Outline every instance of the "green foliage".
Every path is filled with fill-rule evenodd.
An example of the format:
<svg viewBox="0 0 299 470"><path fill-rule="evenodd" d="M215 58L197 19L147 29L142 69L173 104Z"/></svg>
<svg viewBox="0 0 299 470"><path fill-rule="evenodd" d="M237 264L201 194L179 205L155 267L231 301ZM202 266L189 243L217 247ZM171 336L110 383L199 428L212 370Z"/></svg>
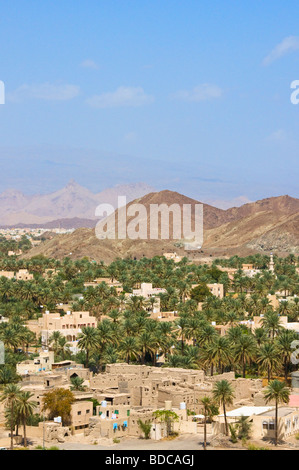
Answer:
<svg viewBox="0 0 299 470"><path fill-rule="evenodd" d="M229 427L231 438L232 443L237 443L238 439L237 432L237 427L235 425L231 424L229 424Z"/></svg>
<svg viewBox="0 0 299 470"><path fill-rule="evenodd" d="M190 297L191 295L191 299L195 300L198 302L202 302L206 300L206 298L212 296L212 295L209 289L206 284L200 284L191 290Z"/></svg>
<svg viewBox="0 0 299 470"><path fill-rule="evenodd" d="M253 451L269 451L270 449L266 447L258 446L257 446L253 444L248 444L247 449Z"/></svg>
<svg viewBox="0 0 299 470"><path fill-rule="evenodd" d="M151 438L150 437L150 434L152 426L152 423L143 422L140 418L138 421L138 424L141 430L144 434L144 438L147 439Z"/></svg>
<svg viewBox="0 0 299 470"><path fill-rule="evenodd" d="M177 421L179 421L179 416L174 412L170 410L155 410L157 411L153 412L153 416L161 422L166 424L166 429L167 437L173 434L173 423Z"/></svg>
<svg viewBox="0 0 299 470"><path fill-rule="evenodd" d="M250 436L252 425L252 423L250 423L247 417L243 416L241 416L237 424L238 438L239 439L243 441L247 440L251 437Z"/></svg>
<svg viewBox="0 0 299 470"><path fill-rule="evenodd" d="M130 363L156 365L158 361L166 366L190 369L202 369L211 374L234 370L238 376L257 377L264 374L270 377L283 371L286 381L295 368L290 359L293 334L281 328L280 315L286 315L295 322L299 319L299 288L299 276L296 270L299 258L293 255L282 259L274 255L276 277L268 271L269 257L261 254L243 258L236 256L226 260L218 259L211 265L197 265L185 259L178 263L160 256L138 259L117 259L108 266L87 259L73 260L67 257L61 260L38 256L27 259L6 256L8 248L16 248L0 237L0 269L15 271L26 268L35 278L29 281L0 278L0 314L8 319L8 323L0 323L0 339L5 345L6 361L5 366L0 366L0 387L20 381L16 373L16 364L33 357L28 351L41 345L26 325L29 320L38 320L46 309L58 313L57 303L69 302L73 311L88 311L98 319L98 328L84 327L79 340L80 353L72 356L65 338L54 333L49 346L54 352L56 361L71 359L87 366L95 373L104 372L106 364L126 361ZM140 296L131 296L129 300L123 292L119 293L109 283L111 278L116 279L124 286L125 292L131 292L142 282L149 282L165 291L159 294L161 311L176 312L176 321L164 322L149 317L157 298L144 299ZM276 311L269 302L268 293L279 291L290 294L280 305ZM213 297L206 285L214 282L223 282L226 296L222 299ZM249 279L241 269L243 263L251 263L262 272ZM262 314L263 318L261 326L252 332L249 326L239 324ZM226 272L220 271L219 266L237 268L234 279L230 279ZM85 287L85 283L100 277L108 280L93 287ZM227 333L225 337L220 337L214 325L226 325ZM202 310L198 311L198 301L202 302Z"/></svg>
<svg viewBox="0 0 299 470"><path fill-rule="evenodd" d="M77 376L71 378L71 390L74 391L82 391L86 390L86 386L83 386L84 380L84 379Z"/></svg>
<svg viewBox="0 0 299 470"><path fill-rule="evenodd" d="M93 404L93 414L97 413L96 412L96 409L98 405L99 407L100 403L97 399L93 398L89 398L91 399L87 399L87 401L91 401Z"/></svg>
<svg viewBox="0 0 299 470"><path fill-rule="evenodd" d="M26 422L27 425L30 426L38 427L39 423L43 421L43 417L40 414L36 413L27 417Z"/></svg>
<svg viewBox="0 0 299 470"><path fill-rule="evenodd" d="M231 440L234 444L238 442L238 440L242 440L243 444L250 438L250 433L252 425L249 421L247 417L243 416L241 416L237 423L233 424L229 424L229 428L230 432Z"/></svg>
<svg viewBox="0 0 299 470"><path fill-rule="evenodd" d="M40 445L39 445L35 447L35 450L39 450L52 451L59 451L60 449L60 448L56 446L52 446L48 448L44 448Z"/></svg>
<svg viewBox="0 0 299 470"><path fill-rule="evenodd" d="M43 398L43 409L48 412L50 420L55 418L53 417L61 416L63 425L67 425L71 423L70 422L71 406L75 399L75 398L71 391L61 388L57 388L52 391L45 394Z"/></svg>

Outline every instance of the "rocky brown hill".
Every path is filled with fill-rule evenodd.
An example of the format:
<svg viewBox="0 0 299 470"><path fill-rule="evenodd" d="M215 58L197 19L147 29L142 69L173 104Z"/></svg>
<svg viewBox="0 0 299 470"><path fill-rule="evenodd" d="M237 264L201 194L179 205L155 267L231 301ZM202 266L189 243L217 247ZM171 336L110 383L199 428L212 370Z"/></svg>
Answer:
<svg viewBox="0 0 299 470"><path fill-rule="evenodd" d="M204 204L204 242L201 250L197 253L185 251L181 241L172 239L166 240L99 240L95 235L95 229L79 229L71 234L58 236L31 250L26 256L31 256L41 253L47 256L60 258L70 255L76 258L87 256L98 261L110 262L117 257L124 257L139 258L143 256L151 257L155 255L160 255L167 251L175 251L180 255L193 256L200 253L200 256L213 255L219 256L236 254L245 255L257 252L263 252L268 253L273 251L279 254L299 253L299 200L288 196L270 198L245 205L238 208L223 210ZM149 210L150 204L165 204L170 205L175 203L180 205L187 204L195 205L198 201L186 197L178 193L170 191L163 191L155 193L151 193L128 204L129 208L133 203L141 204ZM128 217L127 221L129 224L133 217Z"/></svg>

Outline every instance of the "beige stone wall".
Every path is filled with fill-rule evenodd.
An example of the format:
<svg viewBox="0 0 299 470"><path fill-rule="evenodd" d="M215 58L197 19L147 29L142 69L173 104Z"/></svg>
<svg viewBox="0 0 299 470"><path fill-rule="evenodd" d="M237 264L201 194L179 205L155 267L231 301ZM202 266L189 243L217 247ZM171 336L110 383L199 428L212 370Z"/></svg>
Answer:
<svg viewBox="0 0 299 470"><path fill-rule="evenodd" d="M89 428L86 432L86 436L87 435L94 439L103 438L107 438L111 439L125 437L129 435L129 419L127 418L123 419L119 418L118 420L104 419L98 416L90 418ZM128 427L123 427L124 421L127 421ZM117 428L113 430L113 424L117 423Z"/></svg>
<svg viewBox="0 0 299 470"><path fill-rule="evenodd" d="M119 376L116 374L111 373L113 374L100 374L91 378L90 383L90 388L93 390L97 390L102 391L108 388L116 388L118 385Z"/></svg>
<svg viewBox="0 0 299 470"><path fill-rule="evenodd" d="M194 404L195 400L195 395L194 390L179 388L169 387L167 388L159 388L158 393L158 407L163 407L166 401L172 401L172 405L176 408L180 408L180 403L185 403L187 408L192 408Z"/></svg>
<svg viewBox="0 0 299 470"><path fill-rule="evenodd" d="M34 278L33 274L30 274L28 270L26 269L20 269L16 274L16 279L19 280L27 281L29 280L33 280Z"/></svg>
<svg viewBox="0 0 299 470"><path fill-rule="evenodd" d="M239 406L252 404L262 387L261 380L235 379L234 371L210 377L205 375L203 371L181 369L175 368L158 368L139 365L130 365L126 364L113 364L107 365L106 372L91 378L91 388L99 401L107 399L113 406L130 405L132 410L135 407L152 408L156 409L164 407L166 401L171 401L174 408L180 408L180 403L185 403L186 408L197 413L201 413L200 399L206 396L212 397L212 390L216 381L227 380L231 383L235 394L233 405L229 409Z"/></svg>
<svg viewBox="0 0 299 470"><path fill-rule="evenodd" d="M262 438L271 439L275 438L275 419L276 418L262 415L257 416L253 416L253 422L252 433L254 438ZM278 417L278 439L285 439L290 436L297 434L299 431L299 411L294 409L291 413L283 417ZM271 426L270 423L274 429L269 429ZM265 428L267 422L268 428Z"/></svg>
<svg viewBox="0 0 299 470"><path fill-rule="evenodd" d="M74 367L67 370L66 373L67 380L71 381L70 380L72 376L76 375L81 378L85 380L91 380L92 376L92 372L89 371L89 369L77 367Z"/></svg>
<svg viewBox="0 0 299 470"><path fill-rule="evenodd" d="M27 438L32 439L37 439L42 440L44 436L46 444L53 443L61 443L65 442L65 437L70 435L70 431L68 427L63 427L60 423L48 422L40 422L38 426L26 426L26 432ZM21 426L19 432L23 437L23 429Z"/></svg>
<svg viewBox="0 0 299 470"><path fill-rule="evenodd" d="M118 393L114 391L110 392L108 390L101 394L97 393L95 395L96 399L100 402L105 401L107 401L108 405L116 406L123 405L131 405L131 395L129 394L124 394Z"/></svg>
<svg viewBox="0 0 299 470"><path fill-rule="evenodd" d="M26 325L29 330L33 332L36 336L38 339L41 333L41 328L39 323L38 320L29 320Z"/></svg>
<svg viewBox="0 0 299 470"><path fill-rule="evenodd" d="M90 418L93 416L93 403L89 401L76 401L76 402L72 404L71 415L71 419L72 427L75 431L79 430L77 428L87 427L89 423Z"/></svg>
<svg viewBox="0 0 299 470"><path fill-rule="evenodd" d="M143 422L154 423L154 418L153 416L154 408L148 408L150 409L136 410L132 410L131 413L129 423L129 435L133 437L143 437L143 434L138 424L139 419L143 421Z"/></svg>
<svg viewBox="0 0 299 470"><path fill-rule="evenodd" d="M0 277L4 277L8 279L13 279L14 277L14 272L12 271L0 271Z"/></svg>
<svg viewBox="0 0 299 470"><path fill-rule="evenodd" d="M212 294L213 295L217 297L222 299L224 296L224 289L223 284L219 284L215 283L216 284L207 284L207 286Z"/></svg>

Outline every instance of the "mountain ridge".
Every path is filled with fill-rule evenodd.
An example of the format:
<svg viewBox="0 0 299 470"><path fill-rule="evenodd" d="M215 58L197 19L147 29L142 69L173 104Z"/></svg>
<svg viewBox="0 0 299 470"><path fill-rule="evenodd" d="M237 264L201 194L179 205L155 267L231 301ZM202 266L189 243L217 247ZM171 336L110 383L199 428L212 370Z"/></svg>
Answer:
<svg viewBox="0 0 299 470"><path fill-rule="evenodd" d="M235 254L246 255L258 252L268 253L274 251L280 254L289 253L299 253L299 199L285 195L245 204L246 207L234 208L226 210L216 208L204 204L204 239L201 251L212 256L229 256ZM182 243L172 239L164 240L149 240L131 239L119 240L105 239L99 240L96 236L94 229L80 228L69 234L56 237L29 251L26 257L41 254L46 256L62 258L70 253L76 258L87 256L98 261L110 262L117 257L127 257L138 258L144 256L150 257L162 254L167 251L175 251L181 255L192 255L192 251L186 252ZM160 192L150 193L129 203L128 207L135 203L142 204L147 207L151 204L167 204L179 203L181 207L185 204L195 205L200 202L175 192L165 190ZM128 224L133 217L127 219ZM116 212L113 216L118 216Z"/></svg>
<svg viewBox="0 0 299 470"><path fill-rule="evenodd" d="M146 194L155 189L145 183L136 183L124 185L118 185L112 188L107 188L97 193L93 193L88 189L80 185L75 180L70 180L65 187L49 194L25 195L20 191L12 189L8 189L0 194L0 226L14 226L20 224L46 224L51 221L65 219L92 219L96 220L95 214L95 210L98 205L104 202L110 204L116 207L118 196L126 195L129 202Z"/></svg>

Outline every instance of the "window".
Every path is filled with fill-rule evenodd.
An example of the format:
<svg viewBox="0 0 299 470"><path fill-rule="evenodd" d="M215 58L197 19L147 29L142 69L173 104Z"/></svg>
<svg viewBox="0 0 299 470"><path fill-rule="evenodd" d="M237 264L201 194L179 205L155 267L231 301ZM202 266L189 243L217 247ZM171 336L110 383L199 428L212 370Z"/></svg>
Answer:
<svg viewBox="0 0 299 470"><path fill-rule="evenodd" d="M81 415L81 411L77 411L79 412L76 414Z"/></svg>
<svg viewBox="0 0 299 470"><path fill-rule="evenodd" d="M274 430L275 428L275 423L274 422L270 422L269 425L269 430Z"/></svg>
<svg viewBox="0 0 299 470"><path fill-rule="evenodd" d="M265 420L262 424L263 429L269 430L268 429L268 422L266 421Z"/></svg>

